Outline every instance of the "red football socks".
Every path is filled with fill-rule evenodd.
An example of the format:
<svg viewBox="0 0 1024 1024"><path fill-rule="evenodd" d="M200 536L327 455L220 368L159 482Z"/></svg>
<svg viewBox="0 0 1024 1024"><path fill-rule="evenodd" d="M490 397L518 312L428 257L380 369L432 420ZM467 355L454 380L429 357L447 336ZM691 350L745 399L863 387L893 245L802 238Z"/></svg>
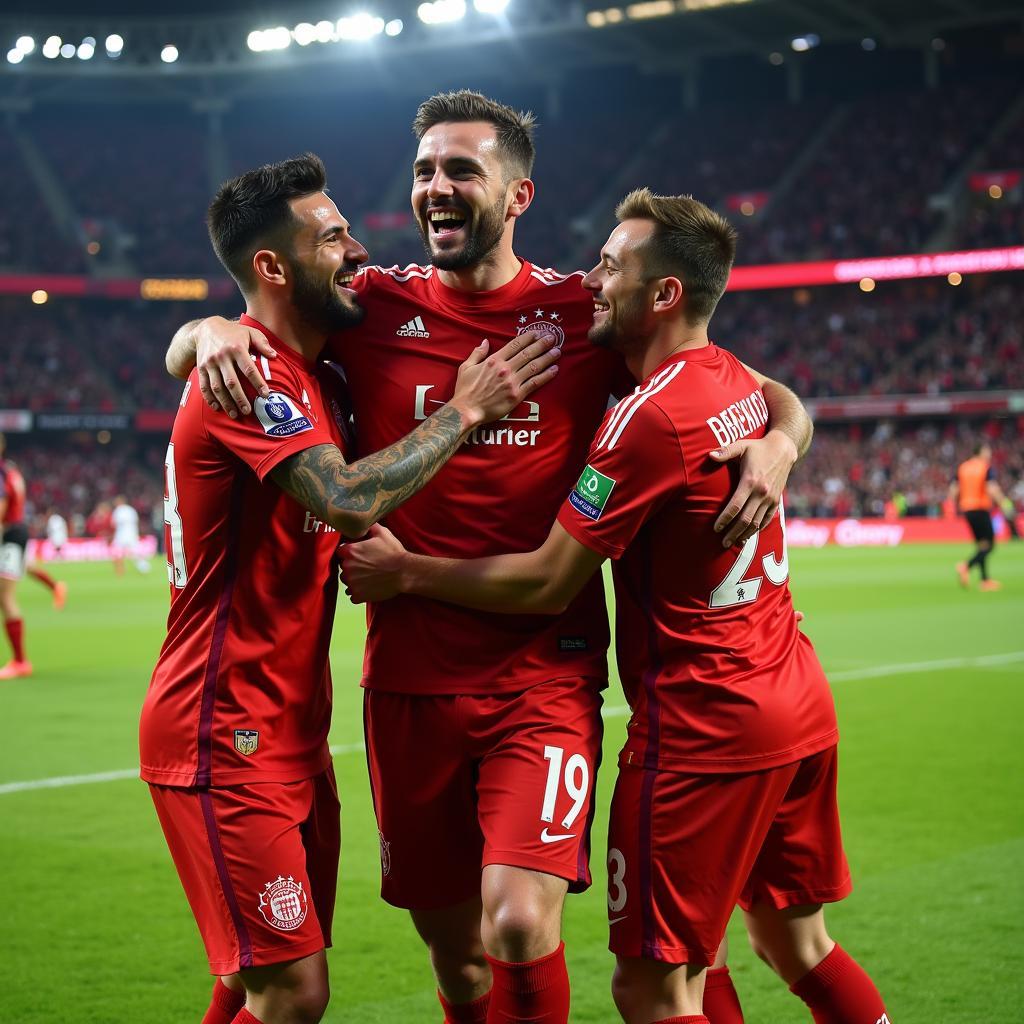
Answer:
<svg viewBox="0 0 1024 1024"><path fill-rule="evenodd" d="M201 1024L232 1024L239 1010L243 1008L246 997L245 990L235 991L225 986L219 977L214 983L210 1004L205 1015L202 1019Z"/></svg>
<svg viewBox="0 0 1024 1024"><path fill-rule="evenodd" d="M469 1003L457 1004L450 1003L439 990L438 997L445 1014L444 1024L486 1024L491 993L488 992Z"/></svg>
<svg viewBox="0 0 1024 1024"><path fill-rule="evenodd" d="M837 944L824 960L791 987L791 991L806 1003L816 1024L890 1024L882 997L866 972Z"/></svg>
<svg viewBox="0 0 1024 1024"><path fill-rule="evenodd" d="M56 582L46 571L32 567L26 569L26 573L47 587L52 591L56 588Z"/></svg>
<svg viewBox="0 0 1024 1024"><path fill-rule="evenodd" d="M231 1023L232 1024L262 1024L262 1022L243 1007L238 1012Z"/></svg>
<svg viewBox="0 0 1024 1024"><path fill-rule="evenodd" d="M703 999L703 1011L710 1024L744 1024L743 1012L727 965L717 969L713 968L707 971Z"/></svg>
<svg viewBox="0 0 1024 1024"><path fill-rule="evenodd" d="M16 661L25 661L24 645L23 638L23 619L5 620L5 628L13 653L13 659Z"/></svg>
<svg viewBox="0 0 1024 1024"><path fill-rule="evenodd" d="M564 943L560 943L557 949L546 956L527 963L507 963L487 956L493 975L493 984L486 1024L567 1024L569 1011L569 982L564 953Z"/></svg>

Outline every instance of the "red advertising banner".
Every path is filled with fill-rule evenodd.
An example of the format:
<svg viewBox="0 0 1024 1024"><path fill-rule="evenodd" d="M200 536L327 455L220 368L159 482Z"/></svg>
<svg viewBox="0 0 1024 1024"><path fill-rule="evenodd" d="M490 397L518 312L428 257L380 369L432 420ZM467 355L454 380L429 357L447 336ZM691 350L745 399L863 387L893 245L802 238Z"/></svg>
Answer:
<svg viewBox="0 0 1024 1024"><path fill-rule="evenodd" d="M1019 170L1006 170L1002 171L994 171L976 172L969 175L968 184L971 190L977 192L987 192L993 184L1005 191L1010 191L1020 183L1023 171Z"/></svg>
<svg viewBox="0 0 1024 1024"><path fill-rule="evenodd" d="M845 547L892 547L914 543L958 543L966 545L971 542L971 532L963 519L938 519L909 517L891 520L879 518L813 519L788 519L786 526L787 544L791 547L823 547L830 544ZM993 517L997 537L1004 539L1009 535L1004 517L998 515ZM1024 528L1024 515L1018 521L1018 528Z"/></svg>

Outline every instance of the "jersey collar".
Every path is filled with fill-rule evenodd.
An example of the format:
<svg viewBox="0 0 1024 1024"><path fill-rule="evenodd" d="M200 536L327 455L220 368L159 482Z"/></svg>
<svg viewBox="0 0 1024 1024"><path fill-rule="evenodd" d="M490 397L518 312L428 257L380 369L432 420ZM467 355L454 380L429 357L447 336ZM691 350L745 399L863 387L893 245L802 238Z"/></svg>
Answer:
<svg viewBox="0 0 1024 1024"><path fill-rule="evenodd" d="M307 360L279 338L267 327L245 312L238 321L241 325L259 330L268 340L277 352L278 358L284 356L286 360L294 362L308 370L314 369L318 364L319 360Z"/></svg>
<svg viewBox="0 0 1024 1024"><path fill-rule="evenodd" d="M526 260L522 260L520 269L514 278L497 289L473 292L452 288L442 282L436 269L429 279L432 290L442 304L448 307L469 310L478 310L503 309L514 303L515 299L530 286L533 265Z"/></svg>

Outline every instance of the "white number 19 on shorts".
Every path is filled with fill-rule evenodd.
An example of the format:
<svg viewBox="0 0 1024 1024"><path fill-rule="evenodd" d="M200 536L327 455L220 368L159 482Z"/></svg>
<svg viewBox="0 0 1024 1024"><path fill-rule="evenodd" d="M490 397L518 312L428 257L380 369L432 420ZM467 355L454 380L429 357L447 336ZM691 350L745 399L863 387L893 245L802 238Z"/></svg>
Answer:
<svg viewBox="0 0 1024 1024"><path fill-rule="evenodd" d="M590 769L584 756L578 753L572 754L566 761L564 747L544 746L544 758L548 763L548 772L541 813L541 821L553 823L557 798L562 785L573 803L568 813L560 821L562 828L569 829L585 807L590 783ZM542 840L549 842L570 836L548 837L546 827L542 833Z"/></svg>

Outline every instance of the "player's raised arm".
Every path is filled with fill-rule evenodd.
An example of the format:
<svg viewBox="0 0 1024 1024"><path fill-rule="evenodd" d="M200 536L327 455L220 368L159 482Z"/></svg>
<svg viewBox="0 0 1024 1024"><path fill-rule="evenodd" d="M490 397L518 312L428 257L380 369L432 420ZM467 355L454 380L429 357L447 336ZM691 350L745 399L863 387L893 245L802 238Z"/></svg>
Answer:
<svg viewBox="0 0 1024 1024"><path fill-rule="evenodd" d="M425 485L457 450L474 428L502 417L556 375L560 351L551 335L530 333L518 336L492 356L487 356L488 344L485 340L460 367L453 398L402 439L379 452L349 464L333 445L317 445L289 457L271 472L271 479L310 511L348 537L362 537L371 526Z"/></svg>
<svg viewBox="0 0 1024 1024"><path fill-rule="evenodd" d="M743 542L771 521L776 512L792 468L809 448L813 434L813 424L801 401L792 390L749 367L744 366L761 387L769 412L768 432L762 439L742 439L710 453L718 462L740 457L741 474L736 489L715 524L715 530L721 534L723 546L727 548Z"/></svg>
<svg viewBox="0 0 1024 1024"><path fill-rule="evenodd" d="M270 390L252 357L251 351L268 358L276 357L276 351L261 332L219 316L190 321L178 329L165 356L165 365L171 376L185 380L193 368L198 367L199 386L204 399L213 409L221 409L233 417L250 413L251 408L239 378L246 378L259 396L268 397Z"/></svg>
<svg viewBox="0 0 1024 1024"><path fill-rule="evenodd" d="M543 545L534 551L471 559L437 558L411 553L384 527L375 527L370 538L341 548L342 578L352 602L380 601L405 592L483 610L496 612L561 614L606 557L581 544L556 521Z"/></svg>

